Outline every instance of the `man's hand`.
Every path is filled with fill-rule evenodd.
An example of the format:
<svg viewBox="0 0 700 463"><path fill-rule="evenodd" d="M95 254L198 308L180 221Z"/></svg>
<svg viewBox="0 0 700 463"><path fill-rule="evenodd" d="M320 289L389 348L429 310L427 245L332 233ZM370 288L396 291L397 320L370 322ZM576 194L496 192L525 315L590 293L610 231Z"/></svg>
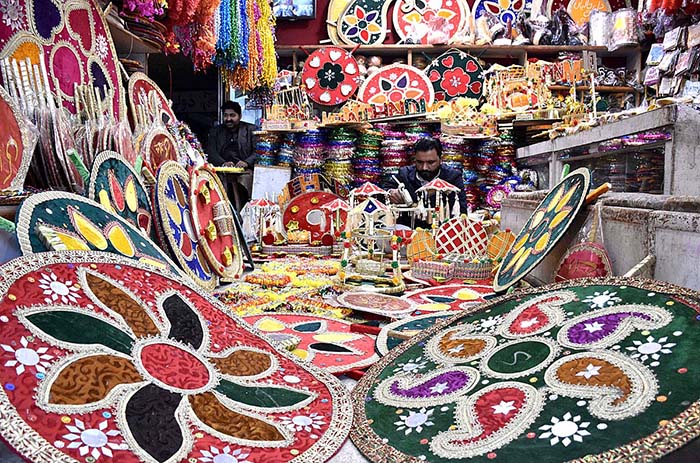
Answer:
<svg viewBox="0 0 700 463"><path fill-rule="evenodd" d="M238 161L235 165L235 167L240 168L244 168L244 169L248 168L248 164L244 161L240 160L242 161Z"/></svg>
<svg viewBox="0 0 700 463"><path fill-rule="evenodd" d="M222 167L233 167L235 166L234 163L229 161L230 162L226 162L222 164Z"/></svg>
<svg viewBox="0 0 700 463"><path fill-rule="evenodd" d="M404 199L402 195L399 191L398 189L392 189L388 190L390 202L396 204L402 204L404 203Z"/></svg>

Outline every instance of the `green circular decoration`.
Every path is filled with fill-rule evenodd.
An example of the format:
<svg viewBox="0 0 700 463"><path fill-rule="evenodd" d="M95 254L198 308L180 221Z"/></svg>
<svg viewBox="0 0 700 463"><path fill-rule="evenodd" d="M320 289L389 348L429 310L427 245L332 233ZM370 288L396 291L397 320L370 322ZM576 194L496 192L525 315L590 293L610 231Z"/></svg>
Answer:
<svg viewBox="0 0 700 463"><path fill-rule="evenodd" d="M568 229L571 223L584 203L590 186L590 172L585 168L581 168L572 172L551 190L540 203L517 236L513 244L502 260L494 280L494 288L496 292L504 291L525 277L553 248Z"/></svg>
<svg viewBox="0 0 700 463"><path fill-rule="evenodd" d="M700 437L700 389L693 386L700 381L700 322L700 293L663 282L637 279L612 278L578 280L521 291L494 299L472 310L443 319L395 347L366 373L353 390L355 419L350 438L371 462L429 462L434 463L518 461L549 463L572 461L607 463L624 454L626 461L655 461Z"/></svg>

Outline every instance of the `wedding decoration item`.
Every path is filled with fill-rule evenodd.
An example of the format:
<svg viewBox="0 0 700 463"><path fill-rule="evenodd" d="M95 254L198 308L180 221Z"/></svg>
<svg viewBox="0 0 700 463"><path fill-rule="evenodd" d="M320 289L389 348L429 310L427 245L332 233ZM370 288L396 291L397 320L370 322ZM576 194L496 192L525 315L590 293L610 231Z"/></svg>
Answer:
<svg viewBox="0 0 700 463"><path fill-rule="evenodd" d="M657 281L624 279L589 279L516 292L439 321L398 345L365 374L353 390L355 417L350 439L372 462L425 461L436 463L476 461L575 461L608 462L622 457L628 461L655 461L692 441L700 433L694 425L700 409L700 391L687 385L700 381L700 373L693 366L700 344L700 326L696 321L700 293Z"/></svg>
<svg viewBox="0 0 700 463"><path fill-rule="evenodd" d="M140 145L140 154L146 165L154 174L160 165L167 161L179 161L177 143L172 135L163 127L156 126L148 129Z"/></svg>
<svg viewBox="0 0 700 463"><path fill-rule="evenodd" d="M0 397L4 441L20 456L37 463L113 460L123 462L156 462L228 460L322 462L331 457L346 438L353 410L344 387L329 374L296 360L290 353L278 350L269 339L260 337L246 323L229 313L221 303L173 275L107 253L72 253L33 254L16 260L1 268L4 278L0 284L0 304L3 366L0 376L3 386Z"/></svg>
<svg viewBox="0 0 700 463"><path fill-rule="evenodd" d="M387 14L391 1L381 0L351 0L347 5L345 9L340 15L338 21L337 32L340 38L345 44L352 45L356 44L363 45L378 45L384 42L389 24Z"/></svg>
<svg viewBox="0 0 700 463"><path fill-rule="evenodd" d="M437 0L429 1L399 0L394 4L393 17L393 25L400 38L408 43L421 44L445 44L463 28L470 13L468 3L462 0Z"/></svg>
<svg viewBox="0 0 700 463"><path fill-rule="evenodd" d="M332 193L321 191L313 191L296 196L287 204L282 216L283 224L286 230L292 223L298 229L306 231L310 233L310 240L307 240L307 244L310 242L321 241L323 236L330 233L335 214L335 212L323 207L326 204L340 199L338 196ZM340 211L338 214L342 222L346 222L347 218L347 211Z"/></svg>
<svg viewBox="0 0 700 463"><path fill-rule="evenodd" d="M590 184L590 174L587 168L581 168L572 172L559 183L551 189L536 209L517 236L515 242L501 262L494 281L494 288L496 292L504 291L519 281L545 257L562 237L584 203Z"/></svg>
<svg viewBox="0 0 700 463"><path fill-rule="evenodd" d="M485 296L493 294L493 289L488 284L491 280L480 280L475 284L454 283L438 285L407 292L403 297L412 302L415 306L416 313L434 312L438 312L454 310L465 310L475 305L481 304L486 301Z"/></svg>
<svg viewBox="0 0 700 463"><path fill-rule="evenodd" d="M439 226L435 233L435 240L438 254L454 254L471 258L482 258L486 253L488 241L488 235L481 223L467 218L466 216L451 218Z"/></svg>
<svg viewBox="0 0 700 463"><path fill-rule="evenodd" d="M318 104L327 105L340 105L352 97L361 81L357 62L350 51L335 47L323 47L311 53L305 60L301 75L301 80L310 99Z"/></svg>
<svg viewBox="0 0 700 463"><path fill-rule="evenodd" d="M449 101L461 97L473 98L478 100L484 91L484 79L483 68L477 59L461 50L450 49L433 60L424 71L434 89L436 101Z"/></svg>
<svg viewBox="0 0 700 463"><path fill-rule="evenodd" d="M346 292L338 296L338 303L353 310L380 315L391 318L400 318L410 313L415 310L414 304L404 298L390 295L371 292L356 291L352 292Z"/></svg>
<svg viewBox="0 0 700 463"><path fill-rule="evenodd" d="M407 100L424 100L426 105L431 105L434 100L434 90L431 82L422 71L412 66L401 64L394 64L383 67L365 80L358 90L358 99L363 102L378 105L392 105L399 104L403 107Z"/></svg>
<svg viewBox="0 0 700 463"><path fill-rule="evenodd" d="M169 101L165 96L159 86L144 74L140 72L136 72L129 77L128 88L128 94L129 102L133 119L142 123L149 123L153 121L158 121L163 124L169 124L174 123L177 119L170 105Z"/></svg>
<svg viewBox="0 0 700 463"><path fill-rule="evenodd" d="M37 140L37 136L28 127L23 115L4 88L0 87L0 120L4 121L0 129L0 147L4 147L4 155L0 156L0 191L5 190L23 191L25 178L27 174Z"/></svg>

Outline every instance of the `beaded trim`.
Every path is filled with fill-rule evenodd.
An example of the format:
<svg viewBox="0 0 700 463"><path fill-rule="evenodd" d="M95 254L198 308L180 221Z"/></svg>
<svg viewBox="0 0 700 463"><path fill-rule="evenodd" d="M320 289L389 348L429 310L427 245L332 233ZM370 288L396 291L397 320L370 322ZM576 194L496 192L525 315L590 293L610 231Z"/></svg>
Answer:
<svg viewBox="0 0 700 463"><path fill-rule="evenodd" d="M554 340L544 337L531 337L525 340L515 340L502 344L482 358L479 368L484 375L502 379L514 379L530 375L545 368L554 360L561 350ZM549 353L546 358L536 365L528 369L519 372L509 373L498 372L489 367L489 362L494 356L507 347L527 342L538 342L549 346ZM522 353L529 355L526 350L514 353L515 361L517 361L517 354Z"/></svg>
<svg viewBox="0 0 700 463"><path fill-rule="evenodd" d="M70 13L73 11L78 11L82 10L86 12L89 18L92 18L91 12L86 8L77 8L69 7L65 13L65 25L70 37L78 43L83 51L89 56L89 52L90 52L94 42L96 42L97 36L95 30L95 23L92 21L87 21L90 29L90 35L93 43L83 43L81 35L77 32L73 30L70 19ZM108 75L105 71L105 76L109 76Z"/></svg>
<svg viewBox="0 0 700 463"><path fill-rule="evenodd" d="M544 380L554 393L564 396L591 400L588 406L589 411L592 415L605 420L618 421L640 414L651 404L658 390L658 384L652 372L644 365L622 354L612 351L577 353L558 359L545 371ZM617 405L613 403L620 398L620 389L613 386L579 385L567 383L561 380L559 376L559 368L566 363L578 359L598 359L613 365L621 370L623 375L626 375L632 385L632 389L625 401ZM592 381L593 385L599 381Z"/></svg>
<svg viewBox="0 0 700 463"><path fill-rule="evenodd" d="M577 349L600 349L609 347L623 340L636 330L644 330L657 329L667 325L673 320L673 316L666 310L657 306L636 304L629 304L589 311L572 318L561 328L557 336L557 341L561 346ZM570 330L576 325L595 318L630 312L643 315L631 315L625 319L620 321L614 331L599 340L586 343L572 342L569 335ZM650 318L646 321L642 316L646 316Z"/></svg>
<svg viewBox="0 0 700 463"><path fill-rule="evenodd" d="M506 338L513 339L528 337L545 332L555 326L560 324L565 320L566 316L561 307L568 303L573 301L576 297L575 293L571 291L555 291L529 299L525 301L517 306L505 316L500 328L498 334ZM546 323L537 329L523 333L512 332L511 327L516 320L522 315L524 311L535 306L541 313L547 317ZM550 299L556 299L553 301L546 301Z"/></svg>
<svg viewBox="0 0 700 463"><path fill-rule="evenodd" d="M481 455L504 446L516 439L535 421L543 409L545 402L543 394L530 385L517 382L501 382L486 387L478 391L473 395L461 399L457 402L455 413L458 429L454 431L448 431L440 433L431 440L430 447L431 451L437 455L446 458L469 458ZM525 396L523 405L507 425L483 439L464 444L455 441L477 438L483 431L475 405L483 395L492 391L506 388L514 388L523 392Z"/></svg>
<svg viewBox="0 0 700 463"><path fill-rule="evenodd" d="M495 337L486 335L472 334L473 327L469 324L463 324L447 329L442 333L436 336L432 337L425 347L425 353L437 363L452 364L466 363L482 357L496 346L498 342ZM466 341L483 341L483 347L478 351L466 357L460 357L452 355L449 351L443 351L440 345L444 340L468 342ZM462 352L458 347L457 353ZM459 347L463 347L460 343Z"/></svg>
<svg viewBox="0 0 700 463"><path fill-rule="evenodd" d="M401 374L390 377L382 381L376 388L374 392L374 398L379 402L385 405L399 407L415 408L419 407L434 406L450 403L470 390L478 383L480 376L479 371L471 367L459 366L450 366L452 367L439 368L425 374ZM439 395L424 397L410 397L407 395L399 395L392 391L392 387L397 387L405 390L415 388L424 384L435 378L450 372L459 372L464 374L468 377L468 381L461 387L455 391L444 394L438 392Z"/></svg>

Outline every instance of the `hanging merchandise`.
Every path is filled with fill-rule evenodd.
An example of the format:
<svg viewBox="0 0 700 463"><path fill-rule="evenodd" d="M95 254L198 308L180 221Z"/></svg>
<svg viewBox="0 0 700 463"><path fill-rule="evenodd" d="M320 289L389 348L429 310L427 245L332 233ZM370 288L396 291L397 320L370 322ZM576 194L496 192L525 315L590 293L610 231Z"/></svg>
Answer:
<svg viewBox="0 0 700 463"><path fill-rule="evenodd" d="M305 61L301 76L301 80L310 99L315 102L322 105L339 105L350 99L357 89L361 80L357 62L350 51L335 47L323 47L310 54Z"/></svg>
<svg viewBox="0 0 700 463"><path fill-rule="evenodd" d="M399 0L394 5L393 21L394 29L405 43L416 44L445 44L464 27L470 14L469 7L465 0L436 0L431 1Z"/></svg>
<svg viewBox="0 0 700 463"><path fill-rule="evenodd" d="M431 83L435 93L435 99L439 101L449 101L458 97L465 97L479 99L484 91L484 78L482 66L476 58L460 50L451 49L434 59L424 71Z"/></svg>
<svg viewBox="0 0 700 463"><path fill-rule="evenodd" d="M255 164L263 166L272 166L277 164L277 151L279 150L280 140L280 134L276 133L264 133L256 136L255 140L256 142L255 146L256 158Z"/></svg>

